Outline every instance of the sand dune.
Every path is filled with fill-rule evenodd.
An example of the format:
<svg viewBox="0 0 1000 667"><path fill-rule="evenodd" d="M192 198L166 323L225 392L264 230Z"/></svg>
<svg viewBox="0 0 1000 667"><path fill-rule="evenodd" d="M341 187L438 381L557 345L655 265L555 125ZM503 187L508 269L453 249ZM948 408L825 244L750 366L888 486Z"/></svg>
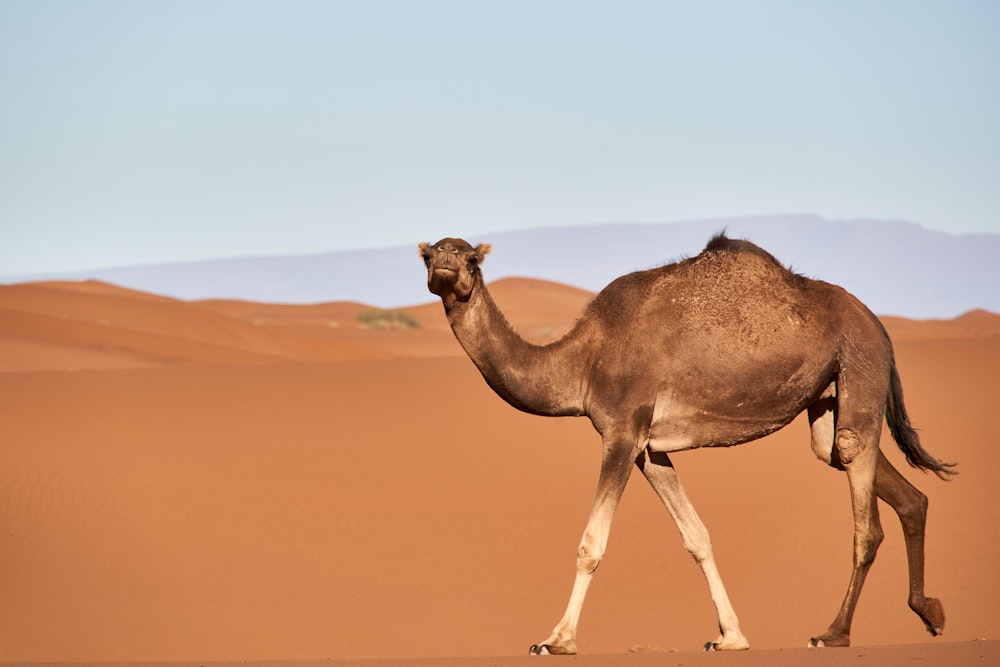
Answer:
<svg viewBox="0 0 1000 667"><path fill-rule="evenodd" d="M100 283L46 283L0 286L0 336L4 338L0 359L7 370L61 370L79 368L138 367L178 363L247 363L283 360L329 360L367 358L385 358L392 356L367 345L345 342L317 341L307 336L226 316L195 304L145 294Z"/></svg>
<svg viewBox="0 0 1000 667"><path fill-rule="evenodd" d="M411 308L423 325L416 330L368 331L355 320L361 303L293 307L237 302L182 302L93 283L15 285L0 288L0 661L350 660L523 655L528 645L545 637L565 606L600 460L600 441L586 420L540 418L516 412L494 395L450 335L439 303ZM851 522L845 477L814 460L802 420L753 445L728 450L681 453L674 459L699 512L712 532L717 560L754 649L740 665L779 664L788 655L820 664L894 664L903 659L950 665L997 658L1000 611L1000 454L990 418L1000 374L1000 316L979 311L945 323L888 319L911 415L934 455L959 462L961 475L949 484L908 469L886 434L883 444L889 456L929 496L928 591L943 599L948 617L945 638L931 639L906 606L905 556L899 525L887 508L881 513L887 536L858 608L852 650L781 654L826 628L840 602L850 569ZM635 476L619 511L606 558L592 587L579 629L583 664L703 664L691 651L715 635L713 610L703 581L654 494ZM538 281L505 280L491 286L497 301L522 334L542 341L569 328L590 295Z"/></svg>
<svg viewBox="0 0 1000 667"><path fill-rule="evenodd" d="M1000 335L1000 315L982 310L974 310L950 320L929 320L917 321L896 317L885 317L881 318L894 340L913 339L967 339L990 338Z"/></svg>

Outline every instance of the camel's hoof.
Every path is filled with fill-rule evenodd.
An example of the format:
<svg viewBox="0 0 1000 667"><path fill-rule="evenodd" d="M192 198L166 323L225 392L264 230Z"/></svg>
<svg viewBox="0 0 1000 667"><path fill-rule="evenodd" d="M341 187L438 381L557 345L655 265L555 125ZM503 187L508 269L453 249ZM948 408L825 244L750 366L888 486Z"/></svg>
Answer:
<svg viewBox="0 0 1000 667"><path fill-rule="evenodd" d="M921 608L914 610L920 617L923 621L928 632L933 636L940 636L943 632L945 621L943 606L939 600L935 598L927 598Z"/></svg>
<svg viewBox="0 0 1000 667"><path fill-rule="evenodd" d="M717 641L711 641L706 643L703 648L704 652L725 651L749 650L750 646L749 642L744 638L733 642Z"/></svg>
<svg viewBox="0 0 1000 667"><path fill-rule="evenodd" d="M807 645L810 648L839 647L846 647L850 646L850 640L849 635L841 635L839 636L835 636L815 637L810 639Z"/></svg>
<svg viewBox="0 0 1000 667"><path fill-rule="evenodd" d="M529 655L571 655L576 653L575 647L544 644L534 644L529 649Z"/></svg>

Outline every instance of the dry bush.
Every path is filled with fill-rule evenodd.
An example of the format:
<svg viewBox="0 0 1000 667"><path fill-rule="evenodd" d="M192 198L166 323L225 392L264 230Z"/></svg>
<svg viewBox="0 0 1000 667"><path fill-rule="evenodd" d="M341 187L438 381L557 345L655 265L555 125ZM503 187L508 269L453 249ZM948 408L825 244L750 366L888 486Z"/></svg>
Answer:
<svg viewBox="0 0 1000 667"><path fill-rule="evenodd" d="M374 329L414 329L420 326L418 319L412 314L406 311L400 310L393 310L373 309L359 313L356 318L365 328Z"/></svg>

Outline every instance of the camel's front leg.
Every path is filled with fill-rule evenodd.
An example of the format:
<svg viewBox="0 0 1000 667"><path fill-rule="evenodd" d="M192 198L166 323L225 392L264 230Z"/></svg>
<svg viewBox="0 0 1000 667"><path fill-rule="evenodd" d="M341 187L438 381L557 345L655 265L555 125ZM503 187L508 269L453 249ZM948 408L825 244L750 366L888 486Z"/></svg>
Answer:
<svg viewBox="0 0 1000 667"><path fill-rule="evenodd" d="M633 446L606 443L596 495L587 526L579 546L577 561L577 572L570 599L563 617L554 629L550 637L543 642L530 647L529 653L533 655L560 654L573 654L577 653L576 632L580 614L591 579L604 554L616 509L629 477L635 450Z"/></svg>
<svg viewBox="0 0 1000 667"><path fill-rule="evenodd" d="M705 650L745 650L750 646L740 629L738 620L730 602L715 562L708 532L686 495L669 458L664 452L651 452L648 448L636 458L636 463L661 499L678 527L685 547L700 566L708 584L711 596L717 610L720 635L714 642L709 642L704 646Z"/></svg>

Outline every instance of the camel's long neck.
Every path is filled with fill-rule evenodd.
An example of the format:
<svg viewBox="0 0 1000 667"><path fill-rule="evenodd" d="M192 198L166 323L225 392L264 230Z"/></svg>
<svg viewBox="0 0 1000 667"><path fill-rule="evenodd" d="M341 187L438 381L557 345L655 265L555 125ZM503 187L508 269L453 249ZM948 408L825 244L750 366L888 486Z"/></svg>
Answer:
<svg viewBox="0 0 1000 667"><path fill-rule="evenodd" d="M491 387L510 404L523 411L544 415L582 415L584 408L584 370L588 364L578 344L569 336L550 345L541 346L528 343L516 333L499 310L485 286L480 275L469 301L456 303L447 313L454 334Z"/></svg>

